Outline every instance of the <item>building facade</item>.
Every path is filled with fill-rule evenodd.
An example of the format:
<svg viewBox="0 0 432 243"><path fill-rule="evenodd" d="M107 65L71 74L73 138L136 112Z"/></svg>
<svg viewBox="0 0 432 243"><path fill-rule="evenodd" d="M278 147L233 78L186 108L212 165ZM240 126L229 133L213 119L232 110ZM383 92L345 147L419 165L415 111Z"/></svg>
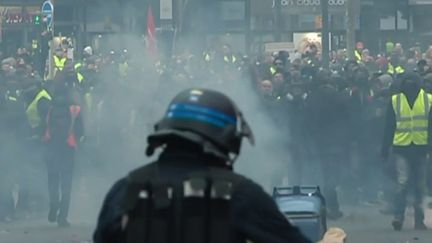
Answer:
<svg viewBox="0 0 432 243"><path fill-rule="evenodd" d="M41 9L43 1L35 0L2 0L0 3L0 18L1 34L0 41L2 51L9 54L19 47L29 47L36 41L40 40L40 35L47 28L41 13ZM75 0L77 1L57 0L53 0L55 8L54 13L54 30L56 36L73 36L76 41L82 43L83 39L82 22L83 18L84 2L91 3L91 1Z"/></svg>
<svg viewBox="0 0 432 243"><path fill-rule="evenodd" d="M128 33L140 35L146 34L147 10L151 6L160 38L173 41L174 31L177 41L192 36L195 41L193 47L200 49L209 48L217 42L228 42L236 49L246 52L262 50L265 42L293 42L300 33L319 33L322 26L320 0L121 0L53 0L55 8L55 35L73 36L79 48L91 43L95 37L115 33ZM356 39L365 43L366 47L376 53L382 50L386 41L402 42L409 45L420 41L426 46L432 34L432 14L432 0L357 0L355 15ZM36 38L44 28L40 18L41 0L1 0L0 4L1 24L0 39L3 50L29 44ZM346 47L346 10L347 0L329 0L329 24L331 45L333 49Z"/></svg>

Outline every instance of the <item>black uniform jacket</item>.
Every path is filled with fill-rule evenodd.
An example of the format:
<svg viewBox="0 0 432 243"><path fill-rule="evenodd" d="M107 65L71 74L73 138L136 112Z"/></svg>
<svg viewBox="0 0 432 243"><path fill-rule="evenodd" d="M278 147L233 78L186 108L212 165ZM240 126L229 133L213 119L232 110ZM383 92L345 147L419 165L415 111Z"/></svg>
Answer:
<svg viewBox="0 0 432 243"><path fill-rule="evenodd" d="M232 226L235 232L243 242L249 240L255 243L296 243L311 242L302 235L298 229L291 225L279 210L270 196L264 192L262 188L249 179L243 178L242 182L237 185L232 196L232 210L234 214L232 218ZM122 242L121 217L125 213L120 206L125 194L128 179L124 178L115 183L106 197L101 211L99 217L97 227L94 233L94 243L117 243ZM180 152L172 153L165 152L160 157L158 161L145 166L154 166L154 163L158 163L158 169L161 176L176 177L198 171L202 171L208 169L208 163L204 163L203 157L199 155L192 155ZM227 173L234 173L228 170Z"/></svg>

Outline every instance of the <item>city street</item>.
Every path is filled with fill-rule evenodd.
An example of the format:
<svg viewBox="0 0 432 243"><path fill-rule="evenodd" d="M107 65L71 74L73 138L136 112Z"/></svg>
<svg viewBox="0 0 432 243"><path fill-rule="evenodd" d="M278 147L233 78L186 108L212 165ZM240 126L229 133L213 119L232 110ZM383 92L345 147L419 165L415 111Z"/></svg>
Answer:
<svg viewBox="0 0 432 243"><path fill-rule="evenodd" d="M404 226L404 230L400 232L395 232L391 226L391 216L385 216L378 213L378 208L365 206L357 209L346 209L345 212L346 216L342 219L336 222L332 221L328 222L330 227L340 227L344 229L348 236L348 243L379 242L382 243L411 243L415 242L420 243L430 243L432 238L432 230L424 232L422 231L417 231L413 229L414 227L412 211L407 210L407 219ZM430 209L426 214L428 227L432 229L432 215Z"/></svg>
<svg viewBox="0 0 432 243"><path fill-rule="evenodd" d="M239 242L274 243L303 243L309 241L292 227L278 209L295 216L313 213L312 218L328 209L328 216L340 220L327 222L328 228L341 228L347 233L347 243L432 243L432 23L432 0L1 0L0 6L0 243L92 243L98 216L101 220L97 238L117 243L120 221L130 241L189 241L226 242L232 231ZM410 197L401 231L395 231L392 225L393 215L381 215L384 202L394 206L396 219L403 219L404 197ZM271 203L280 196L301 196L304 201L296 200L288 211ZM414 230L414 206L417 229L424 228L420 202L424 199L426 231ZM279 187L292 186L287 195L277 193ZM136 215L151 215L152 219L134 220ZM117 212L123 208L128 209L126 217ZM396 221L393 226L399 230L402 222ZM308 191L314 184L313 192L303 192L303 184ZM307 201L316 195L321 200Z"/></svg>
<svg viewBox="0 0 432 243"><path fill-rule="evenodd" d="M60 229L53 225L48 224L48 222L43 220L32 220L29 222L22 222L7 224L0 224L0 242L5 243L82 243L91 242L91 237L93 226L88 223L76 223L70 228Z"/></svg>
<svg viewBox="0 0 432 243"><path fill-rule="evenodd" d="M380 215L377 208L364 206L356 209L345 209L346 216L342 219L338 221L329 221L330 227L341 227L347 232L348 238L347 243L361 243L365 242L372 243L430 243L432 238L432 230L424 232L413 230L413 221L409 209L407 213L407 221L402 232L396 232L391 228L390 223L391 217ZM8 224L0 224L0 242L3 243L63 243L84 243L91 242L91 237L93 229L93 224L89 222L75 222L71 228L67 229L59 229L43 220L33 220L30 222L23 222ZM428 210L427 215L428 218L427 223L428 227L432 228L432 212Z"/></svg>

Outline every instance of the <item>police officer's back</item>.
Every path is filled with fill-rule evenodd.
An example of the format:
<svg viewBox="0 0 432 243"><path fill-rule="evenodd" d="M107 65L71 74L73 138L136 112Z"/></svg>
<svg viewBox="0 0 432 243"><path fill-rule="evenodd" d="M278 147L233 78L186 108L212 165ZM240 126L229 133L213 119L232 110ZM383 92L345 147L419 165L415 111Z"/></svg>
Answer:
<svg viewBox="0 0 432 243"><path fill-rule="evenodd" d="M253 137L248 125L235 105L223 94L208 90L186 90L178 95L171 103L165 116L155 127L155 132L148 137L147 155L153 154L154 150L161 147L165 148L157 161L137 169L115 184L106 197L94 236L94 242L185 242L189 243L200 242L245 242L249 240L253 242L309 242L297 229L290 225L284 216L280 213L272 199L256 184L244 177L232 172L232 164L239 153L242 137L248 137L253 143Z"/></svg>

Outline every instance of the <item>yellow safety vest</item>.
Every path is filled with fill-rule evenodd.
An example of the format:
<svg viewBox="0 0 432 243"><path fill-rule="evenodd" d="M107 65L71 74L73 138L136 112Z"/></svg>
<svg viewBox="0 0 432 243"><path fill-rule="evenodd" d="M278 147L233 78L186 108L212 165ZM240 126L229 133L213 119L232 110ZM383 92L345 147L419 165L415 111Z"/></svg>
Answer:
<svg viewBox="0 0 432 243"><path fill-rule="evenodd" d="M357 61L361 61L362 60L362 56L358 50L355 50L355 56Z"/></svg>
<svg viewBox="0 0 432 243"><path fill-rule="evenodd" d="M38 47L38 41L36 40L32 40L32 49L37 49Z"/></svg>
<svg viewBox="0 0 432 243"><path fill-rule="evenodd" d="M390 62L388 65L388 68L387 73L392 74L392 75L396 73L396 74L400 74L405 72L404 68L401 66L400 65L395 68L394 67Z"/></svg>
<svg viewBox="0 0 432 243"><path fill-rule="evenodd" d="M402 66L398 66L395 68L395 72L398 74L404 73L405 71L403 67Z"/></svg>
<svg viewBox="0 0 432 243"><path fill-rule="evenodd" d="M211 57L210 53L206 52L204 52L203 57L205 62L210 62L211 61Z"/></svg>
<svg viewBox="0 0 432 243"><path fill-rule="evenodd" d="M61 60L58 56L54 55L54 60L55 68L61 71L64 69L66 61L67 61L67 58L61 58Z"/></svg>
<svg viewBox="0 0 432 243"><path fill-rule="evenodd" d="M84 79L84 77L81 73L77 72L77 79L79 83L83 83L82 82Z"/></svg>
<svg viewBox="0 0 432 243"><path fill-rule="evenodd" d="M75 70L77 74L77 79L79 83L82 83L83 79L84 81L84 77L79 71L79 70L82 66L83 65L79 62L75 64L74 67Z"/></svg>
<svg viewBox="0 0 432 243"><path fill-rule="evenodd" d="M274 75L277 71L277 70L273 65L272 67L271 65L270 70L271 75Z"/></svg>
<svg viewBox="0 0 432 243"><path fill-rule="evenodd" d="M235 56L233 55L229 56L224 56L224 61L228 63L232 62L230 63L235 63L237 60Z"/></svg>
<svg viewBox="0 0 432 243"><path fill-rule="evenodd" d="M27 118L29 122L31 127L34 128L38 127L40 125L41 119L38 110L38 102L43 98L47 98L45 99L51 100L51 97L47 91L43 89L43 90L40 91L33 100L28 106L26 112Z"/></svg>
<svg viewBox="0 0 432 243"><path fill-rule="evenodd" d="M428 138L429 114L432 102L432 95L427 93L422 89L421 89L416 99L412 110L405 95L401 93L392 96L392 104L396 119L396 128L393 140L393 145L398 146L407 146L411 144L420 145L428 145Z"/></svg>

